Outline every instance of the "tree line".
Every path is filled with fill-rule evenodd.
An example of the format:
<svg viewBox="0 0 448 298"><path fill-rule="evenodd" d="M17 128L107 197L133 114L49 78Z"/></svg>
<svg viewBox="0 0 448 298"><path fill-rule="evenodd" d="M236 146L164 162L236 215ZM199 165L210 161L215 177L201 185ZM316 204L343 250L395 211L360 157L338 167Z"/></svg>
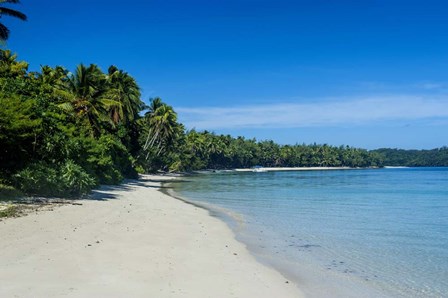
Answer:
<svg viewBox="0 0 448 298"><path fill-rule="evenodd" d="M177 144L172 156L166 155L160 164L172 164L174 170L182 169L186 170L215 169L248 168L256 166L271 167L369 167L382 165L381 155L375 153L371 153L366 150L347 146L336 146L314 144L310 145L301 144L291 145L280 145L270 140L260 141L239 137L235 138L229 135L219 135L206 131L199 132L195 130L190 130L176 140Z"/></svg>
<svg viewBox="0 0 448 298"><path fill-rule="evenodd" d="M432 154L422 153L427 158L425 163L407 162L412 158L400 151L394 155L405 156L402 160L396 158L392 161L390 152L383 150L369 151L353 147L312 144L280 145L268 140L262 141L227 135L219 135L206 131L187 130L178 120L175 110L159 98L153 98L147 106L141 99L140 89L134 78L124 70L112 65L104 72L95 64L85 65L79 64L72 73L63 66L42 66L39 71L29 71L27 62L18 60L17 55L8 50L0 50L0 185L16 188L26 193L57 196L78 195L87 192L98 184L117 184L125 178L137 178L139 173L163 171L185 172L194 170L244 168L260 165L265 167L336 166L361 167L379 167L385 164L398 165L428 165L442 154L446 155L446 147ZM433 165L447 165L442 159Z"/></svg>
<svg viewBox="0 0 448 298"><path fill-rule="evenodd" d="M383 164L389 166L398 166L421 167L444 167L448 166L448 147L444 147L428 150L409 150L397 149L383 148L371 151L382 156Z"/></svg>

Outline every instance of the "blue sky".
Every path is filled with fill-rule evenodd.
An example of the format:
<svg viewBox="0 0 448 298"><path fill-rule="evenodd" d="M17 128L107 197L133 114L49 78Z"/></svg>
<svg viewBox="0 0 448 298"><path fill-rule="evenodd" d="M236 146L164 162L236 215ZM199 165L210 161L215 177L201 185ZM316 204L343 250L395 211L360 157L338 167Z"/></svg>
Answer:
<svg viewBox="0 0 448 298"><path fill-rule="evenodd" d="M175 107L181 121L189 128L205 129L221 133L274 140L280 143L326 143L334 145L346 144L372 149L381 147L430 148L448 145L448 3L444 1L359 0L259 1L252 0L164 1L40 1L22 0L20 5L10 6L27 13L29 20L23 23L6 17L1 20L13 31L7 46L19 54L19 58L29 61L32 70L37 70L40 65L63 65L73 70L78 63L96 63L105 70L112 63L132 74L141 86L144 100L157 96Z"/></svg>

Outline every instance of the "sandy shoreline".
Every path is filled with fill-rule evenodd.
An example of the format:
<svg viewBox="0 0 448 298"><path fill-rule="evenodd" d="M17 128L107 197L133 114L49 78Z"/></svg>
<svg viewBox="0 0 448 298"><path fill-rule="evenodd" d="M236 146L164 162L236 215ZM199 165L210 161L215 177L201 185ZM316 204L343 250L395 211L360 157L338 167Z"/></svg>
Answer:
<svg viewBox="0 0 448 298"><path fill-rule="evenodd" d="M95 192L94 199L80 201L81 205L65 205L54 209L0 222L0 234L2 238L0 245L0 297L215 297L302 297L300 290L278 272L257 262L244 245L235 240L233 233L222 221L209 215L208 211L177 200L158 191L161 180L171 178L156 176L145 176L142 180L134 181L115 187L104 187Z"/></svg>

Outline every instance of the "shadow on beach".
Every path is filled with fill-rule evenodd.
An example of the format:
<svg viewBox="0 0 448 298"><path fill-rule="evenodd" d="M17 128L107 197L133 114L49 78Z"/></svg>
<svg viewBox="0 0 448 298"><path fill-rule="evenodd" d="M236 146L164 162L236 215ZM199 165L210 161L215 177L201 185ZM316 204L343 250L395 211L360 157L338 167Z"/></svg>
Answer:
<svg viewBox="0 0 448 298"><path fill-rule="evenodd" d="M191 181L183 179L179 179L176 177L164 179L160 179L147 177L143 176L138 179L128 179L124 180L122 184L118 185L102 185L98 188L93 190L88 196L82 199L102 201L106 201L111 199L115 199L119 196L116 192L126 191L130 191L134 187L140 187L160 189L169 189L174 188L168 184L177 183L187 183Z"/></svg>
<svg viewBox="0 0 448 298"><path fill-rule="evenodd" d="M178 177L162 176L160 177L143 175L136 179L129 179L123 180L121 184L117 185L101 185L93 190L88 194L82 196L68 197L54 197L32 196L12 196L8 198L0 198L0 218L11 217L20 217L34 211L45 209L52 210L52 206L73 205L83 205L83 201L89 200L103 202L117 199L124 194L123 192L131 191L138 187L158 189L167 191L167 190L172 188L171 183L180 183L191 182L183 179L178 179Z"/></svg>

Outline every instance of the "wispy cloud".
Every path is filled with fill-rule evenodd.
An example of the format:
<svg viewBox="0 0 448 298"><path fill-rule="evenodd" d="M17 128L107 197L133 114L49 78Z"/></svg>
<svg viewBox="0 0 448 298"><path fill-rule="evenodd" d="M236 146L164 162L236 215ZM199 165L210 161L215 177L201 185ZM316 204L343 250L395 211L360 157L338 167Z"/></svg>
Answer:
<svg viewBox="0 0 448 298"><path fill-rule="evenodd" d="M446 84L442 83L434 82L426 82L419 84L416 86L422 89L429 90L433 90L444 89L446 88Z"/></svg>
<svg viewBox="0 0 448 298"><path fill-rule="evenodd" d="M203 129L246 128L278 128L283 127L288 128L318 126L359 125L383 121L403 120L408 121L435 118L439 119L448 118L448 97L429 98L422 96L385 96L381 97L321 99L311 103L287 103L273 102L272 104L236 106L232 107L200 107L196 108L176 107L180 119L189 128Z"/></svg>
<svg viewBox="0 0 448 298"><path fill-rule="evenodd" d="M389 94L396 94L400 92L400 90L413 90L417 92L425 91L430 92L435 92L439 91L446 92L448 87L448 82L436 81L423 81L415 83L394 83L378 81L360 81L355 86L351 85L348 87L352 89L355 87L362 91L389 92ZM409 91L403 91L410 95Z"/></svg>

